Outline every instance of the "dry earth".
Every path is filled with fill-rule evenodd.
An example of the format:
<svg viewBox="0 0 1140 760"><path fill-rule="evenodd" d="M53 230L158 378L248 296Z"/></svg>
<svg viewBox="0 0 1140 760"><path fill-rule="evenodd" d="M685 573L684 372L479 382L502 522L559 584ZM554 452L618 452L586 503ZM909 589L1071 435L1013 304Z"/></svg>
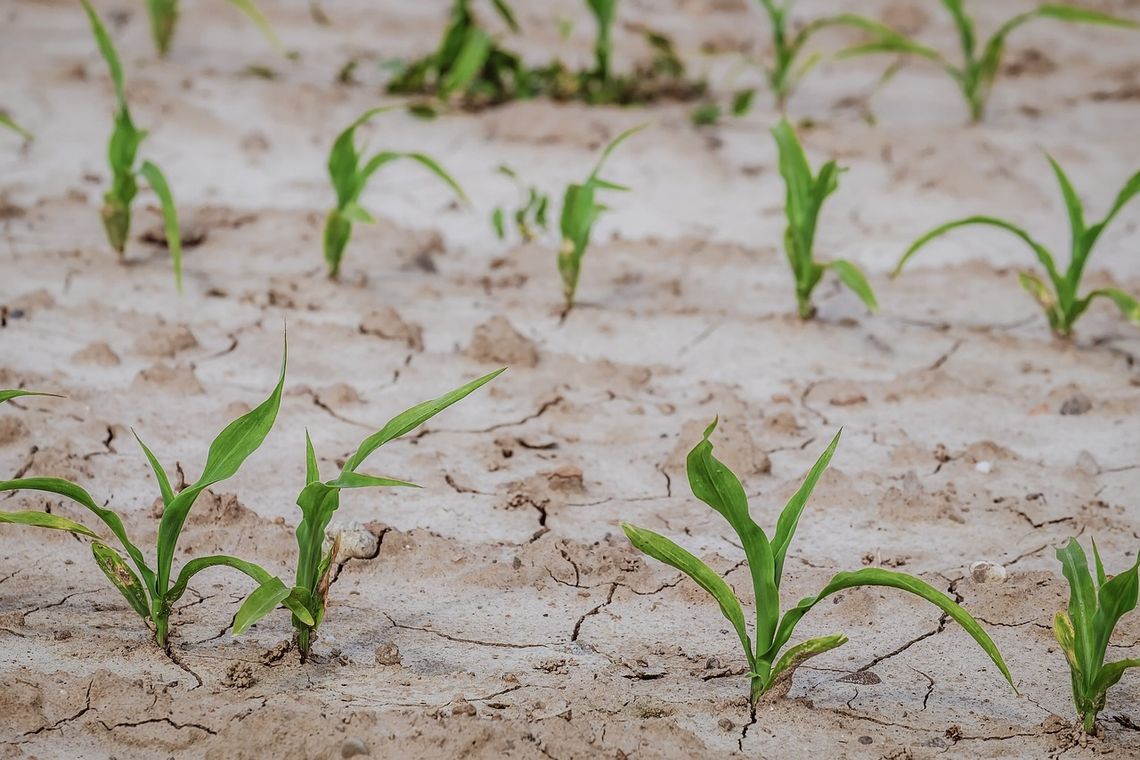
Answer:
<svg viewBox="0 0 1140 760"><path fill-rule="evenodd" d="M434 45L448 2L327 2L331 27L314 26L304 1L263 3L297 61L283 61L221 0L188 0L171 59L154 59L140 2L99 1L123 53L137 121L153 130L143 152L166 168L191 237L185 295L174 295L153 197L145 192L125 267L107 250L98 217L111 91L82 15L70 0L10 0L0 11L0 103L38 134L29 147L2 136L0 387L28 386L68 396L13 402L0 412L0 472L69 476L118 509L145 544L154 538L156 487L129 430L193 479L215 431L270 390L287 322L291 362L278 427L239 475L199 501L181 545L187 553L234 552L289 575L307 428L328 470L393 413L504 363L512 369L489 387L378 454L373 470L422 482L422 492L353 492L337 517L361 548L342 564L313 663L276 649L289 635L287 615L276 613L236 640L227 626L248 586L224 571L202 573L177 612L176 663L149 645L146 631L70 535L0 528L0 758L508 757L531 758L748 756L865 758L1138 756L1140 677L1128 676L1110 695L1100 738L1073 745L1067 671L1048 625L1067 594L1052 549L1069 536L1095 537L1112 567L1134 561L1140 524L1140 332L1097 304L1070 345L1055 342L1013 273L1032 259L1013 239L982 231L949 237L895 284L885 274L912 236L949 217L985 210L1019 220L1064 250L1063 209L1040 147L1063 161L1098 217L1140 159L1140 47L1124 33L1036 24L1011 38L1012 71L997 84L987 125L964 127L964 106L943 74L919 64L905 69L873 102L877 127L861 118L883 60L824 66L805 80L790 109L817 124L803 138L814 161L834 155L849 167L820 227L819 252L865 265L884 305L875 317L831 283L821 288L819 320L798 322L781 248L783 187L775 170L771 104L719 129L695 131L681 105L626 111L534 102L424 123L393 113L366 130L372 145L432 152L468 187L475 209L452 205L441 186L414 167L392 167L365 196L382 223L357 231L339 285L322 277L318 234L329 196L323 153L340 126L380 99L378 58L421 53ZM682 459L706 422L719 413L718 451L741 475L766 526L839 425L845 438L805 517L788 566L787 600L813 592L835 571L873 564L904 568L955 594L989 626L1017 678L1019 698L962 631L920 602L883 589L848 592L804 619L803 635L847 631L852 641L798 671L789 695L750 718L736 639L699 588L629 548L617 525L624 519L674 536L748 593L741 552L725 523L688 494ZM551 243L512 246L493 239L488 212L515 196L493 167L506 162L551 192L585 172L599 145L622 128L649 119L655 124L614 157L611 176L637 190L614 201L585 264L580 307L561 324ZM618 45L628 66L638 21L672 33L695 68L724 88L733 50L763 51L761 15L747 0L625 0ZM526 37L514 42L537 62L554 51L583 62L591 29L575 1L557 4L577 21L571 41L560 42L546 2L518 3ZM949 51L955 35L936 2L802 2L805 15L850 7L894 20ZM1133 207L1104 238L1090 277L1140 292L1140 215ZM1 500L4 508L44 508L78 517L76 508L20 492ZM1123 657L1140 645L1140 615L1120 627L1110 654ZM987 30L1028 2L974 3ZM978 582L968 569L978 559L1005 565L1007 580ZM335 74L350 56L361 56L357 86L335 85ZM1140 19L1140 2L1091 3ZM251 65L276 71L273 81L246 73Z"/></svg>

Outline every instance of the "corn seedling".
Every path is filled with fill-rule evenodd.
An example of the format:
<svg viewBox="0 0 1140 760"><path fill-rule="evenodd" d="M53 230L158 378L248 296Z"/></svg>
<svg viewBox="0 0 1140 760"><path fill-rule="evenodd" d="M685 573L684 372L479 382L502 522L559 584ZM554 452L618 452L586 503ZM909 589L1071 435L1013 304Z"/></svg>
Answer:
<svg viewBox="0 0 1140 760"><path fill-rule="evenodd" d="M915 42L892 30L872 42L844 51L840 56L876 53L903 53L925 58L939 65L956 82L968 105L971 120L976 123L983 119L987 102L1000 69L1008 36L1020 26L1037 19L1050 19L1067 22L1137 29L1140 23L1067 4L1043 4L1034 9L1014 16L999 27L981 48L979 53L973 18L966 11L964 0L941 0L944 6L950 14L957 29L962 55L962 65L955 65L938 51Z"/></svg>
<svg viewBox="0 0 1140 760"><path fill-rule="evenodd" d="M528 76L519 56L500 47L487 30L482 27L472 7L474 0L455 0L451 10L450 20L439 46L433 54L411 63L398 75L389 82L388 91L397 94L433 94L445 100L454 95L462 95L471 106L493 105L518 97L528 97L529 89ZM517 33L519 29L512 9L505 0L489 0L492 7L511 32Z"/></svg>
<svg viewBox="0 0 1140 760"><path fill-rule="evenodd" d="M0 126L5 127L21 137L26 141L31 141L33 137L32 133L25 129L15 122L7 112L0 110Z"/></svg>
<svg viewBox="0 0 1140 760"><path fill-rule="evenodd" d="M303 601L303 610L294 613L295 640L302 662L307 658L315 635L325 617L328 592L331 584L338 547L335 541L327 548L325 544L326 529L340 505L340 494L343 489L379 487L419 487L405 481L357 472L360 465L381 446L408 433L501 374L504 368L477 379L436 399L427 401L412 407L393 418L378 431L364 440L343 466L337 478L321 482L316 454L310 438L306 434L306 485L296 501L302 512L302 518L296 529L298 552L295 586L292 597ZM265 614L272 610L263 608Z"/></svg>
<svg viewBox="0 0 1140 760"><path fill-rule="evenodd" d="M643 124L624 131L605 147L594 169L583 183L569 185L565 190L560 219L560 228L562 240L557 259L558 269L562 280L565 305L563 315L567 314L573 305L579 279L582 259L589 245L593 226L602 213L609 209L596 200L598 190L629 191L628 187L610 182L601 178L599 174L607 158L625 140L647 126Z"/></svg>
<svg viewBox="0 0 1140 760"><path fill-rule="evenodd" d="M1105 664L1104 660L1112 633L1120 619L1136 608L1138 596L1138 571L1140 559L1124 572L1107 577L1094 540L1092 545L1097 577L1095 585L1089 571L1088 560L1078 540L1070 539L1066 546L1056 551L1070 589L1069 609L1056 612L1053 623L1054 633L1069 665L1074 705L1086 733L1094 733L1097 715L1105 706L1107 691L1119 681L1127 669L1140 666L1140 659L1124 659Z"/></svg>
<svg viewBox="0 0 1140 760"><path fill-rule="evenodd" d="M790 16L794 0L760 0L771 27L773 59L764 72L781 111L800 80L824 58L819 52L804 56L806 44L811 37L825 29L837 27L851 28L870 34L873 41L848 47L837 53L838 58L894 49L898 52L912 52L902 49L908 40L890 27L867 17L846 13L816 19L805 24L797 32L791 29Z"/></svg>
<svg viewBox="0 0 1140 760"><path fill-rule="evenodd" d="M181 291L182 281L181 240L177 213L172 194L163 172L151 161L144 161L139 168L135 168L138 150L147 133L134 125L126 99L122 64L109 35L100 18L88 0L82 0L98 47L108 66L116 94L116 106L114 114L114 126L108 147L108 160L112 175L112 184L104 195L102 218L107 238L122 260L131 225L131 207L138 190L137 178L141 176L159 198L163 213L166 239L171 256L177 288Z"/></svg>
<svg viewBox="0 0 1140 760"><path fill-rule="evenodd" d="M548 219L549 197L533 186L525 186L515 171L504 165L498 168L498 172L511 179L519 189L521 196L520 203L510 215L520 236L524 242L530 242L548 229ZM501 207L496 207L491 216L492 225L499 239L505 239L507 232L507 212Z"/></svg>
<svg viewBox="0 0 1140 760"><path fill-rule="evenodd" d="M170 616L174 604L181 598L194 574L213 566L228 566L251 577L258 585L239 608L234 620L234 634L243 632L251 623L283 603L301 620L311 620L310 614L284 583L257 565L228 555L198 556L185 563L176 577L172 578L173 564L182 528L200 492L236 474L243 462L261 445L275 421L281 399L285 368L284 359L279 379L271 395L255 409L230 423L211 444L203 472L198 481L176 494L163 467L149 448L138 439L158 484L164 507L157 534L155 568L148 564L138 546L129 539L123 521L115 511L100 506L82 486L55 477L31 477L0 482L0 492L30 490L63 496L92 512L116 538L134 569L119 551L109 546L99 534L81 523L44 511L0 512L0 522L60 530L92 539L92 552L96 563L133 609L153 630L155 641L162 649L169 649ZM4 394L29 395L21 391L3 391Z"/></svg>
<svg viewBox="0 0 1140 760"><path fill-rule="evenodd" d="M623 522L622 528L633 545L644 553L685 573L713 597L739 637L749 668L752 704L775 688L777 694L786 691L795 669L808 659L847 643L847 637L841 633L803 641L781 653L802 617L822 600L842 590L865 586L888 586L912 593L936 605L943 613L963 627L989 656L1012 686L1012 678L995 644L976 620L945 594L914 576L879 568L837 573L819 593L804 598L781 616L779 592L786 556L801 516L814 487L830 461L839 439L837 434L809 472L803 484L784 507L771 540L752 518L743 486L729 468L714 457L710 436L718 423L714 420L687 458L688 479L694 495L723 516L737 534L744 549L753 587L756 610L755 648L749 635L742 606L727 582L702 561L664 536Z"/></svg>
<svg viewBox="0 0 1140 760"><path fill-rule="evenodd" d="M392 110L392 106L368 110L340 133L333 144L328 161L328 170L336 196L336 206L328 213L323 235L323 248L330 279L338 277L340 265L355 222L374 223L376 219L359 204L360 197L372 175L383 166L399 159L410 159L422 165L449 185L460 199L466 203L466 196L453 178L433 159L423 153L382 151L366 160L355 144L355 130L380 112Z"/></svg>
<svg viewBox="0 0 1140 760"><path fill-rule="evenodd" d="M1140 193L1140 171L1133 175L1121 190L1105 218L1098 223L1086 225L1083 205L1068 177L1056 161L1047 155L1060 187L1068 213L1071 231L1070 263L1063 274L1057 267L1054 255L1021 228L1001 219L988 216L972 216L944 224L919 237L902 256L892 276L897 276L913 255L930 241L955 228L971 225L993 226L1014 234L1029 246L1046 272L1048 283L1030 271L1019 272L1019 283L1042 307L1053 331L1059 337L1070 337L1076 322L1096 298L1104 298L1113 302L1131 323L1140 325L1140 301L1118 288L1096 288L1083 297L1079 296L1081 280L1090 254L1105 228L1128 202Z"/></svg>
<svg viewBox="0 0 1140 760"><path fill-rule="evenodd" d="M179 14L179 0L145 0L153 39L159 55L165 57L169 51ZM273 47L279 52L284 52L283 46L266 18L251 0L228 0L231 4L248 17L260 30Z"/></svg>
<svg viewBox="0 0 1140 760"><path fill-rule="evenodd" d="M785 214L788 222L784 237L785 251L795 279L795 286L799 316L804 319L810 319L816 313L810 297L827 269L834 271L842 283L855 293L872 312L878 308L873 291L862 272L848 260L838 259L821 264L814 259L813 248L818 218L824 200L837 189L839 173L843 170L833 161L826 162L815 177L794 131L786 120L782 120L772 131L779 150L779 169L786 186Z"/></svg>
<svg viewBox="0 0 1140 760"><path fill-rule="evenodd" d="M612 29L617 13L618 0L586 0L587 7L593 15L597 26L594 50L595 61L594 76L604 82L609 80L611 71L612 45Z"/></svg>

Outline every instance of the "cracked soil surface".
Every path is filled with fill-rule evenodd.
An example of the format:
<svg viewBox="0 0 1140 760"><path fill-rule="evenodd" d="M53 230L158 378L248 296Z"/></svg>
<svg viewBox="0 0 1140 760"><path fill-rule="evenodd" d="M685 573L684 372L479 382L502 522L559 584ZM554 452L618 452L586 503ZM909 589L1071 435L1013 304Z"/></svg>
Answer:
<svg viewBox="0 0 1140 760"><path fill-rule="evenodd" d="M239 639L228 628L248 585L222 569L199 574L175 614L174 659L167 658L72 536L0 526L0 758L177 757L781 758L1130 757L1140 755L1140 678L1131 673L1110 694L1099 738L1074 742L1067 670L1048 625L1068 594L1052 549L1072 534L1096 539L1111 569L1133 561L1140 524L1140 332L1098 303L1071 344L1056 343L1014 274L1032 258L1012 237L964 231L929 251L896 283L886 273L913 236L950 217L985 211L1018 220L1063 251L1067 233L1061 202L1039 147L1064 163L1097 218L1139 161L1136 39L1114 31L1030 24L1010 39L1009 62L1022 62L997 83L987 125L964 127L964 106L942 73L915 63L873 99L876 127L860 118L884 60L824 65L806 78L790 109L817 124L802 136L814 164L833 156L848 168L820 223L819 256L852 258L866 268L883 306L873 317L830 281L818 290L819 319L800 323L781 247L783 189L767 129L777 118L764 91L753 114L715 129L694 130L684 105L622 110L533 102L424 122L390 113L362 132L373 148L426 150L454 172L475 208L453 205L440 185L410 165L382 172L363 200L381 222L356 229L339 284L324 279L318 237L329 201L324 152L340 127L379 99L377 61L434 47L448 3L328 2L332 27L315 27L303 2L263 4L298 62L278 59L225 2L187 2L170 60L155 60L139 2L98 2L122 50L136 120L152 132L142 151L169 175L188 236L185 295L175 298L153 196L142 193L125 266L107 249L98 217L111 98L105 71L74 2L13 0L0 11L1 104L38 134L31 146L0 139L0 386L53 390L67 399L22 399L0 410L0 473L70 477L122 513L139 543L153 546L157 489L130 430L193 480L215 432L270 390L287 322L291 363L277 428L237 476L200 498L181 540L185 555L226 551L291 577L295 500L304 476L304 430L311 431L325 473L394 413L506 363L509 373L372 458L370 470L422 483L424 489L346 493L335 523L361 549L341 562L312 662L287 651L289 617L277 611ZM785 605L820 588L834 572L874 564L905 569L952 593L992 631L1023 695L1017 697L966 634L919 600L876 588L847 592L805 618L796 638L846 631L851 642L799 669L786 697L749 710L742 657L728 625L696 585L631 550L618 527L623 519L672 536L749 594L743 554L726 523L688 493L683 456L718 414L717 452L741 477L766 528L839 425L845 436L804 517L786 569ZM599 146L621 129L648 119L654 125L614 154L609 175L636 191L613 199L585 262L579 307L562 324L552 242L499 243L487 222L492 207L516 197L494 167L505 162L550 193L587 171ZM672 33L693 69L727 91L728 50L764 51L759 10L747 0L626 0L617 42L623 65L639 52L636 23ZM1134 206L1103 238L1088 279L1140 292L1140 216ZM512 42L536 62L556 51L584 65L591 25L573 1L574 35L561 42L544 2L518 2L525 37ZM801 13L852 9L913 26L924 39L952 51L954 32L935 2L816 0ZM18 492L0 505L88 518L62 501ZM1140 644L1140 614L1120 626L1109 656L1124 657ZM987 32L1025 2L974 5ZM1005 582L978 582L969 569L979 559L1005 566ZM361 56L355 87L333 83L350 56ZM1135 0L1087 4L1136 17ZM277 72L273 80L247 73L254 64Z"/></svg>

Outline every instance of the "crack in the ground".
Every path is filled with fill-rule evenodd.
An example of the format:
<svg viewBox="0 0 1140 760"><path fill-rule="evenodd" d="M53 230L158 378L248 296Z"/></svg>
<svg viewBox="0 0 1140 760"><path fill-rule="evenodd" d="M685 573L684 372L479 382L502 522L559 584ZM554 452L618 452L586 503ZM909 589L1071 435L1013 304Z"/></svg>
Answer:
<svg viewBox="0 0 1140 760"><path fill-rule="evenodd" d="M536 411L516 421L498 423L487 428L466 430L458 429L430 428L421 428L417 433L405 437L405 440L416 441L429 435L440 433L459 434L484 434L505 428L519 426L542 416L551 409L564 401L564 397L559 395L554 398L543 402Z"/></svg>
<svg viewBox="0 0 1140 760"><path fill-rule="evenodd" d="M573 628L570 641L575 642L578 640L582 626L587 618L597 614L612 602L616 590L619 584L616 582L612 582L605 601L585 613L578 619Z"/></svg>
<svg viewBox="0 0 1140 760"><path fill-rule="evenodd" d="M114 429L109 424L105 428L106 434L101 443L104 449L103 451L97 451L86 454L82 457L85 462L95 457L118 453L113 444L115 437Z"/></svg>
<svg viewBox="0 0 1140 760"><path fill-rule="evenodd" d="M111 724L108 724L101 720L97 721L106 730L110 732L120 728L130 728L159 723L165 723L176 730L181 730L190 728L199 730L211 735L217 735L217 731L198 723L189 722L185 723L178 723L168 716L158 718L150 718L137 721L128 721Z"/></svg>
<svg viewBox="0 0 1140 760"><path fill-rule="evenodd" d="M484 641L456 636L435 630L429 627L414 626L409 624L398 622L385 611L384 615L394 627L403 630L417 631L440 637L453 642L500 648L517 649L546 648L551 645L547 643L519 643Z"/></svg>
<svg viewBox="0 0 1140 760"><path fill-rule="evenodd" d="M191 690L201 687L203 684L203 679L181 659L181 656L172 648L162 650L166 657L176 666L192 676L196 682L195 686L191 687Z"/></svg>
<svg viewBox="0 0 1140 760"><path fill-rule="evenodd" d="M750 719L748 723L743 726L738 741L738 747L739 751L743 752L743 745L750 728L757 723L757 706L754 704L750 704Z"/></svg>
<svg viewBox="0 0 1140 760"><path fill-rule="evenodd" d="M49 725L42 726L34 730L25 732L23 736L28 737L38 735L45 732L59 730L63 725L76 720L83 716L92 709L91 702L91 693L94 681L92 678L87 685L85 695L85 706L73 715L60 719ZM16 743L24 743L30 740L26 740Z"/></svg>

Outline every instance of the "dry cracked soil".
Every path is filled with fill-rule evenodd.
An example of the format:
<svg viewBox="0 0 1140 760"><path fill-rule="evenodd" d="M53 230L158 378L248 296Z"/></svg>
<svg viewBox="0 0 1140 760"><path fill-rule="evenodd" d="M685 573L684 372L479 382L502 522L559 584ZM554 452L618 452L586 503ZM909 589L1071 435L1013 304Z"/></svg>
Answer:
<svg viewBox="0 0 1140 760"><path fill-rule="evenodd" d="M175 297L154 196L143 192L125 265L108 250L98 218L112 92L80 11L71 0L9 0L0 10L0 104L37 133L31 145L0 139L0 387L32 387L67 396L16 400L0 411L0 473L70 477L122 513L143 545L155 538L157 488L130 430L192 481L214 433L271 389L287 323L290 352L286 394L274 432L238 475L199 499L177 558L223 550L290 577L307 429L328 472L392 414L503 364L511 369L488 387L377 454L369 468L425 487L347 494L333 527L346 538L315 658L303 666L288 648L289 616L276 612L236 639L229 624L249 584L222 569L199 574L175 612L174 657L166 657L71 535L0 527L0 757L405 758L748 758L1133 757L1140 755L1140 678L1128 675L1110 694L1099 737L1075 739L1066 666L1049 626L1068 594L1053 549L1070 536L1095 538L1111 569L1134 561L1140 524L1140 332L1104 305L1093 306L1072 342L1057 342L1015 276L1032 258L1014 239L981 230L948 237L893 283L889 268L914 235L947 218L985 211L1016 219L1063 251L1067 223L1042 147L1065 164L1097 217L1140 161L1140 49L1125 32L1037 23L1014 34L986 124L970 127L952 82L931 66L909 65L871 99L884 60L828 62L808 76L790 104L813 162L835 157L848 168L820 223L818 254L864 265L883 305L875 316L830 280L818 292L818 319L799 321L781 245L783 191L768 130L778 116L764 91L750 116L698 131L682 103L627 110L535 101L425 122L390 113L360 133L375 148L429 151L456 175L474 202L465 209L416 166L386 168L363 199L381 221L357 228L338 284L323 277L319 233L330 199L324 151L343 124L383 99L380 60L432 49L449 3L327 2L330 26L315 25L305 2L263 3L295 60L279 58L226 2L188 0L170 59L154 58L141 2L98 2L123 53L136 121L152 130L142 152L164 167L178 199L187 240L185 295ZM749 713L742 655L714 603L679 573L639 556L619 531L623 519L668 534L702 557L744 596L750 592L742 550L722 519L689 494L683 456L718 414L717 451L740 476L765 527L840 425L844 438L805 515L788 563L784 602L815 592L835 571L875 565L906 570L950 592L985 623L1010 663L1019 697L964 632L928 605L885 588L848 591L806 617L797 636L847 632L850 643L801 667L786 696ZM493 170L506 163L549 193L585 173L604 141L642 120L653 125L614 155L609 176L635 189L613 200L585 262L579 307L561 322L553 242L501 243L487 222L493 206L515 201L515 188ZM763 55L764 23L755 3L744 0L629 0L621 4L618 65L632 65L642 24L671 33L693 70L727 93L736 54ZM561 40L546 2L517 2L525 36L511 40L534 63L556 53L585 66L591 25L577 2L559 3L574 32ZM799 9L809 15L849 8L890 20L950 52L957 39L936 2L817 0ZM1102 239L1089 279L1140 292L1140 216L1133 208ZM0 498L4 509L41 509L85 519L63 501L22 492ZM1119 626L1109 656L1126 657L1140 646L1140 615ZM973 3L986 31L1029 2ZM1140 18L1136 0L1085 4ZM334 81L349 58L359 58L354 85ZM977 561L1001 564L1005 575L970 572Z"/></svg>

